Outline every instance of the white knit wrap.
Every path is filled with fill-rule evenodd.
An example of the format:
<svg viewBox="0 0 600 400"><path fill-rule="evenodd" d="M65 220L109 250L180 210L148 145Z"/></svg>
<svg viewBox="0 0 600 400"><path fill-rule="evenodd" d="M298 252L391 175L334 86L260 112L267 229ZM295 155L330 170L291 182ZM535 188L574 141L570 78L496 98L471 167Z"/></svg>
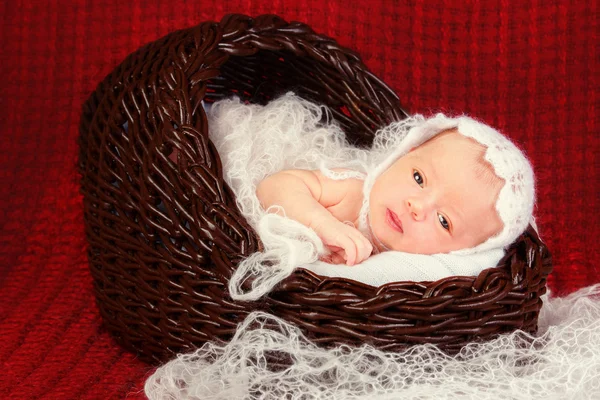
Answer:
<svg viewBox="0 0 600 400"><path fill-rule="evenodd" d="M386 128L389 132L383 134L388 137L395 137L396 143L391 147L387 146L391 151L384 159L369 170L363 188L364 197L359 219L359 228L362 232L371 236L368 227L369 196L376 179L398 159L414 148L444 131L456 128L460 134L473 139L485 147L485 160L491 164L496 175L504 180L504 184L499 194L496 204L496 210L504 225L501 232L475 247L453 251L451 254L470 254L487 250L508 247L533 221L532 217L534 202L534 175L531 165L521 150L507 138L491 127L467 116L450 118L440 113L431 118L425 119L417 115L409 121L412 126L406 134L406 124L393 124Z"/></svg>

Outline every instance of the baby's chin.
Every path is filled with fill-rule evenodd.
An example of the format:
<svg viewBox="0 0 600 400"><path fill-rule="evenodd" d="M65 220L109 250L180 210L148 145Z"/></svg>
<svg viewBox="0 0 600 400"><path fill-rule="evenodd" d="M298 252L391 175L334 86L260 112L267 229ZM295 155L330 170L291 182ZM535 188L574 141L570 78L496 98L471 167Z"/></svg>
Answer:
<svg viewBox="0 0 600 400"><path fill-rule="evenodd" d="M373 221L373 225L369 227L371 231L373 245L379 252L392 251L400 251L407 252L405 248L407 246L402 246L401 241L397 238L393 238L391 237L395 232L390 231L387 225L384 221Z"/></svg>
<svg viewBox="0 0 600 400"><path fill-rule="evenodd" d="M375 238L373 238L372 243L374 249L373 253L381 253L386 251L390 251L391 249L387 247L382 243L380 242Z"/></svg>

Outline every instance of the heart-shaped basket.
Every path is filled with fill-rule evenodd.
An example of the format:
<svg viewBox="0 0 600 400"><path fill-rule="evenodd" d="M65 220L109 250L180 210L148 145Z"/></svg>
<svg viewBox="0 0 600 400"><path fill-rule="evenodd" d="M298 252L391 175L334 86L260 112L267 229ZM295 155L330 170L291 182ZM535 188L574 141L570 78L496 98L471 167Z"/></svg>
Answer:
<svg viewBox="0 0 600 400"><path fill-rule="evenodd" d="M358 55L299 22L288 23L274 15L258 16L228 15L219 22L205 22L188 29L176 31L133 52L101 82L85 103L80 126L80 169L90 268L94 279L97 302L106 326L119 342L150 362L164 362L176 353L190 351L208 341L227 341L250 311L260 310L275 314L300 327L309 339L324 346L368 343L391 352L416 343L432 343L452 354L464 345L518 329L534 334L551 264L549 252L531 227L512 245L497 267L485 270L476 277L452 277L434 282L400 282L374 287L346 279L321 277L299 268L259 302L237 302L230 298L226 285L239 261L262 248L258 237L239 212L231 189L224 183L219 155L208 137L208 123L201 101L210 102L236 95L247 101L263 104L290 90L302 97L328 106L353 145L369 146L377 129L407 117L395 93L365 67ZM181 155L175 164L168 156L176 149Z"/></svg>

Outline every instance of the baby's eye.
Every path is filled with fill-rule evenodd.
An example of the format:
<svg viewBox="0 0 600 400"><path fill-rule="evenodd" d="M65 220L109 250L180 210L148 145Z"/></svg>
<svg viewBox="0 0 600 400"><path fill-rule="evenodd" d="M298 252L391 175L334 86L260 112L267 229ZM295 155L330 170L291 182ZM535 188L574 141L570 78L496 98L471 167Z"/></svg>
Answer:
<svg viewBox="0 0 600 400"><path fill-rule="evenodd" d="M449 230L449 226L448 222L444 216L440 214L438 214L438 218L440 223L444 229Z"/></svg>
<svg viewBox="0 0 600 400"><path fill-rule="evenodd" d="M413 177L415 181L416 181L419 186L423 187L424 182L423 178L420 173L416 170L413 170Z"/></svg>

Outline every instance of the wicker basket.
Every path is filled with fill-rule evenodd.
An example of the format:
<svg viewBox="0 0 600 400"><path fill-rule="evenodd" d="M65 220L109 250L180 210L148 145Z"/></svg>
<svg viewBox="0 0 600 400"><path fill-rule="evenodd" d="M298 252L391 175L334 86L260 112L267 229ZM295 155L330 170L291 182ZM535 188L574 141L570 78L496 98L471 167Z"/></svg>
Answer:
<svg viewBox="0 0 600 400"><path fill-rule="evenodd" d="M368 146L378 128L406 117L394 92L365 68L358 55L300 23L288 23L271 14L253 18L241 15L227 15L220 23L206 22L192 28L174 32L135 51L99 84L84 106L80 128L80 168L89 259L99 309L109 331L122 344L150 362L163 362L177 352L189 351L207 341L227 341L250 311L261 310L273 313L299 326L309 338L323 346L370 343L381 349L398 350L415 343L431 342L448 352L454 352L470 341L483 340L518 328L534 334L551 261L549 253L531 228L515 242L498 266L484 271L477 277L453 277L434 282L403 282L374 287L342 278L323 278L300 268L259 302L234 302L228 294L227 283L239 261L261 248L259 239L237 210L232 192L223 181L219 156L208 137L207 119L200 101L211 102L234 95L262 104L290 89L307 99L328 105L351 141L358 146ZM176 148L181 155L175 164L168 157Z"/></svg>

